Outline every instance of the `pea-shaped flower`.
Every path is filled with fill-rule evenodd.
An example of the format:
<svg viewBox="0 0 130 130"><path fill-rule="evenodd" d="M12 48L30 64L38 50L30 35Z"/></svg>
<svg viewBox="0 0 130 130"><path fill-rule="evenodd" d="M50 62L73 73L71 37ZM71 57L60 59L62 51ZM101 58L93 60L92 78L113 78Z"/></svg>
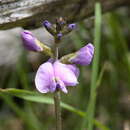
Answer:
<svg viewBox="0 0 130 130"><path fill-rule="evenodd" d="M91 63L94 53L94 46L90 43L88 44L80 49L81 50L77 51L73 57L69 59L70 62L76 64L85 65L89 65Z"/></svg>
<svg viewBox="0 0 130 130"><path fill-rule="evenodd" d="M43 50L43 49L40 44L40 41L37 40L37 38L35 38L31 32L26 30L22 32L21 35L23 42L23 44L25 48L31 51L38 51L36 52L41 51Z"/></svg>
<svg viewBox="0 0 130 130"><path fill-rule="evenodd" d="M42 93L53 92L57 90L58 89L62 90L65 94L66 93L68 92L66 86L74 86L78 84L77 78L79 74L79 72L78 68L74 65L68 65L60 63L58 60L53 63L49 61L41 65L38 70L36 74L35 81L35 83L37 90L41 92Z"/></svg>

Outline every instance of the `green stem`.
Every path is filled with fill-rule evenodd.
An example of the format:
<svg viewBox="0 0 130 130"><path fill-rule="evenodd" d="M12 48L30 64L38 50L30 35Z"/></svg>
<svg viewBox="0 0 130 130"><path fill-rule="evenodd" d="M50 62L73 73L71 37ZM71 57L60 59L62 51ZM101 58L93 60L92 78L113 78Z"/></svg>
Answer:
<svg viewBox="0 0 130 130"><path fill-rule="evenodd" d="M60 90L59 92L58 88L54 94L54 101L55 109L56 123L56 130L62 130L62 125L61 114L60 101ZM58 43L55 42L54 47L54 59L57 60L58 60Z"/></svg>
<svg viewBox="0 0 130 130"><path fill-rule="evenodd" d="M100 43L101 27L101 7L100 3L96 3L95 8L95 34L94 32L95 40L94 38L95 51L93 63L92 70L91 84L90 89L90 97L89 102L87 108L86 115L84 121L83 120L82 130L93 130L94 119L95 111L96 98L97 92L96 93L97 85L97 80L99 65L99 61L100 47Z"/></svg>
<svg viewBox="0 0 130 130"><path fill-rule="evenodd" d="M56 91L54 94L54 99L55 109L56 123L56 130L62 130L62 124L61 121L62 123L61 118L61 114L60 101L60 91Z"/></svg>

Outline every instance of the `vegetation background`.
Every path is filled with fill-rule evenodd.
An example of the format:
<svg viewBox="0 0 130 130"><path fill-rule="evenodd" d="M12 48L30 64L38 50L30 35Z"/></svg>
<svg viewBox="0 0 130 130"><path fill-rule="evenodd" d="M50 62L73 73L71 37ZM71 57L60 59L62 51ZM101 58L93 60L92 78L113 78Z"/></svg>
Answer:
<svg viewBox="0 0 130 130"><path fill-rule="evenodd" d="M69 94L62 94L62 101L66 104L62 104L62 110L63 130L82 130L90 126L85 124L94 122L94 130L130 130L130 53L129 49L130 35L130 12L128 7L123 7L111 12L100 14L100 7L97 7L97 17L93 17L84 20L77 23L77 29L69 34L63 39L61 47L60 56L77 50L85 45L90 42L95 44L96 48L96 54L92 64L88 66L79 66L80 70L79 85L76 87L69 88ZM22 49L22 53L17 62L13 66L1 65L0 86L0 130L9 130L7 129L16 130L55 130L55 122L54 107L52 104L52 94L41 94L37 93L35 88L34 81L35 74L37 70L39 65L46 61L48 58L41 55L34 54ZM97 74L96 78L97 79L93 80L95 72ZM92 89L93 85L91 85L96 83L96 88ZM93 116L90 114L94 114L94 120L89 119ZM30 61L30 55L34 55L33 56ZM7 52L11 48L7 47ZM90 98L95 97L94 101ZM21 44L20 40L18 44ZM95 109L93 106L95 103ZM92 106L89 104L93 104ZM15 59L15 53L14 56Z"/></svg>

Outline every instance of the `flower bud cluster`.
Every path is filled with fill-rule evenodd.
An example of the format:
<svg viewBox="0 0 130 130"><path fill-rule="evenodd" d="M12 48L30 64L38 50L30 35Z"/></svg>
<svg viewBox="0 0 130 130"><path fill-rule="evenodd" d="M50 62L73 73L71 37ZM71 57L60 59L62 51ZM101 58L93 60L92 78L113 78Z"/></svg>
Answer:
<svg viewBox="0 0 130 130"><path fill-rule="evenodd" d="M57 42L60 43L57 41L60 41L62 37L66 34L67 34L76 28L76 24L72 23L73 24L67 24L65 20L66 19L64 19L61 17L56 19L56 24L51 24L50 22L46 20L43 22L43 26L46 28L49 33L53 35Z"/></svg>

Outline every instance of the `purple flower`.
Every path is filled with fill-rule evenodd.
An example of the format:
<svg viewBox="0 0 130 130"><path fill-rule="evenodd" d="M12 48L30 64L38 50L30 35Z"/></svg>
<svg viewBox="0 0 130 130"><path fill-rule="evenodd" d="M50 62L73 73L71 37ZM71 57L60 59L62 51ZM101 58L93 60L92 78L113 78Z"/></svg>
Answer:
<svg viewBox="0 0 130 130"><path fill-rule="evenodd" d="M41 65L38 70L36 74L35 81L35 83L37 90L41 92L42 93L53 92L57 90L58 89L62 90L65 94L66 93L68 92L66 86L74 86L78 84L77 78L79 74L79 72L78 68L74 65L68 65L60 63L58 60L53 63L50 61L47 62Z"/></svg>
<svg viewBox="0 0 130 130"><path fill-rule="evenodd" d="M26 31L21 32L21 36L23 41L23 44L25 48L31 51L41 51L44 49L40 46L39 42L33 35L30 31L24 30Z"/></svg>
<svg viewBox="0 0 130 130"><path fill-rule="evenodd" d="M94 53L94 46L90 43L88 44L82 48L78 51L76 52L76 56L72 57L70 60L71 63L83 65L87 65L91 63Z"/></svg>
<svg viewBox="0 0 130 130"><path fill-rule="evenodd" d="M68 29L72 30L76 28L76 24L72 23L74 24L69 24L68 27Z"/></svg>
<svg viewBox="0 0 130 130"><path fill-rule="evenodd" d="M48 21L46 19L43 23L44 27L48 28L47 29L51 28L52 24Z"/></svg>

